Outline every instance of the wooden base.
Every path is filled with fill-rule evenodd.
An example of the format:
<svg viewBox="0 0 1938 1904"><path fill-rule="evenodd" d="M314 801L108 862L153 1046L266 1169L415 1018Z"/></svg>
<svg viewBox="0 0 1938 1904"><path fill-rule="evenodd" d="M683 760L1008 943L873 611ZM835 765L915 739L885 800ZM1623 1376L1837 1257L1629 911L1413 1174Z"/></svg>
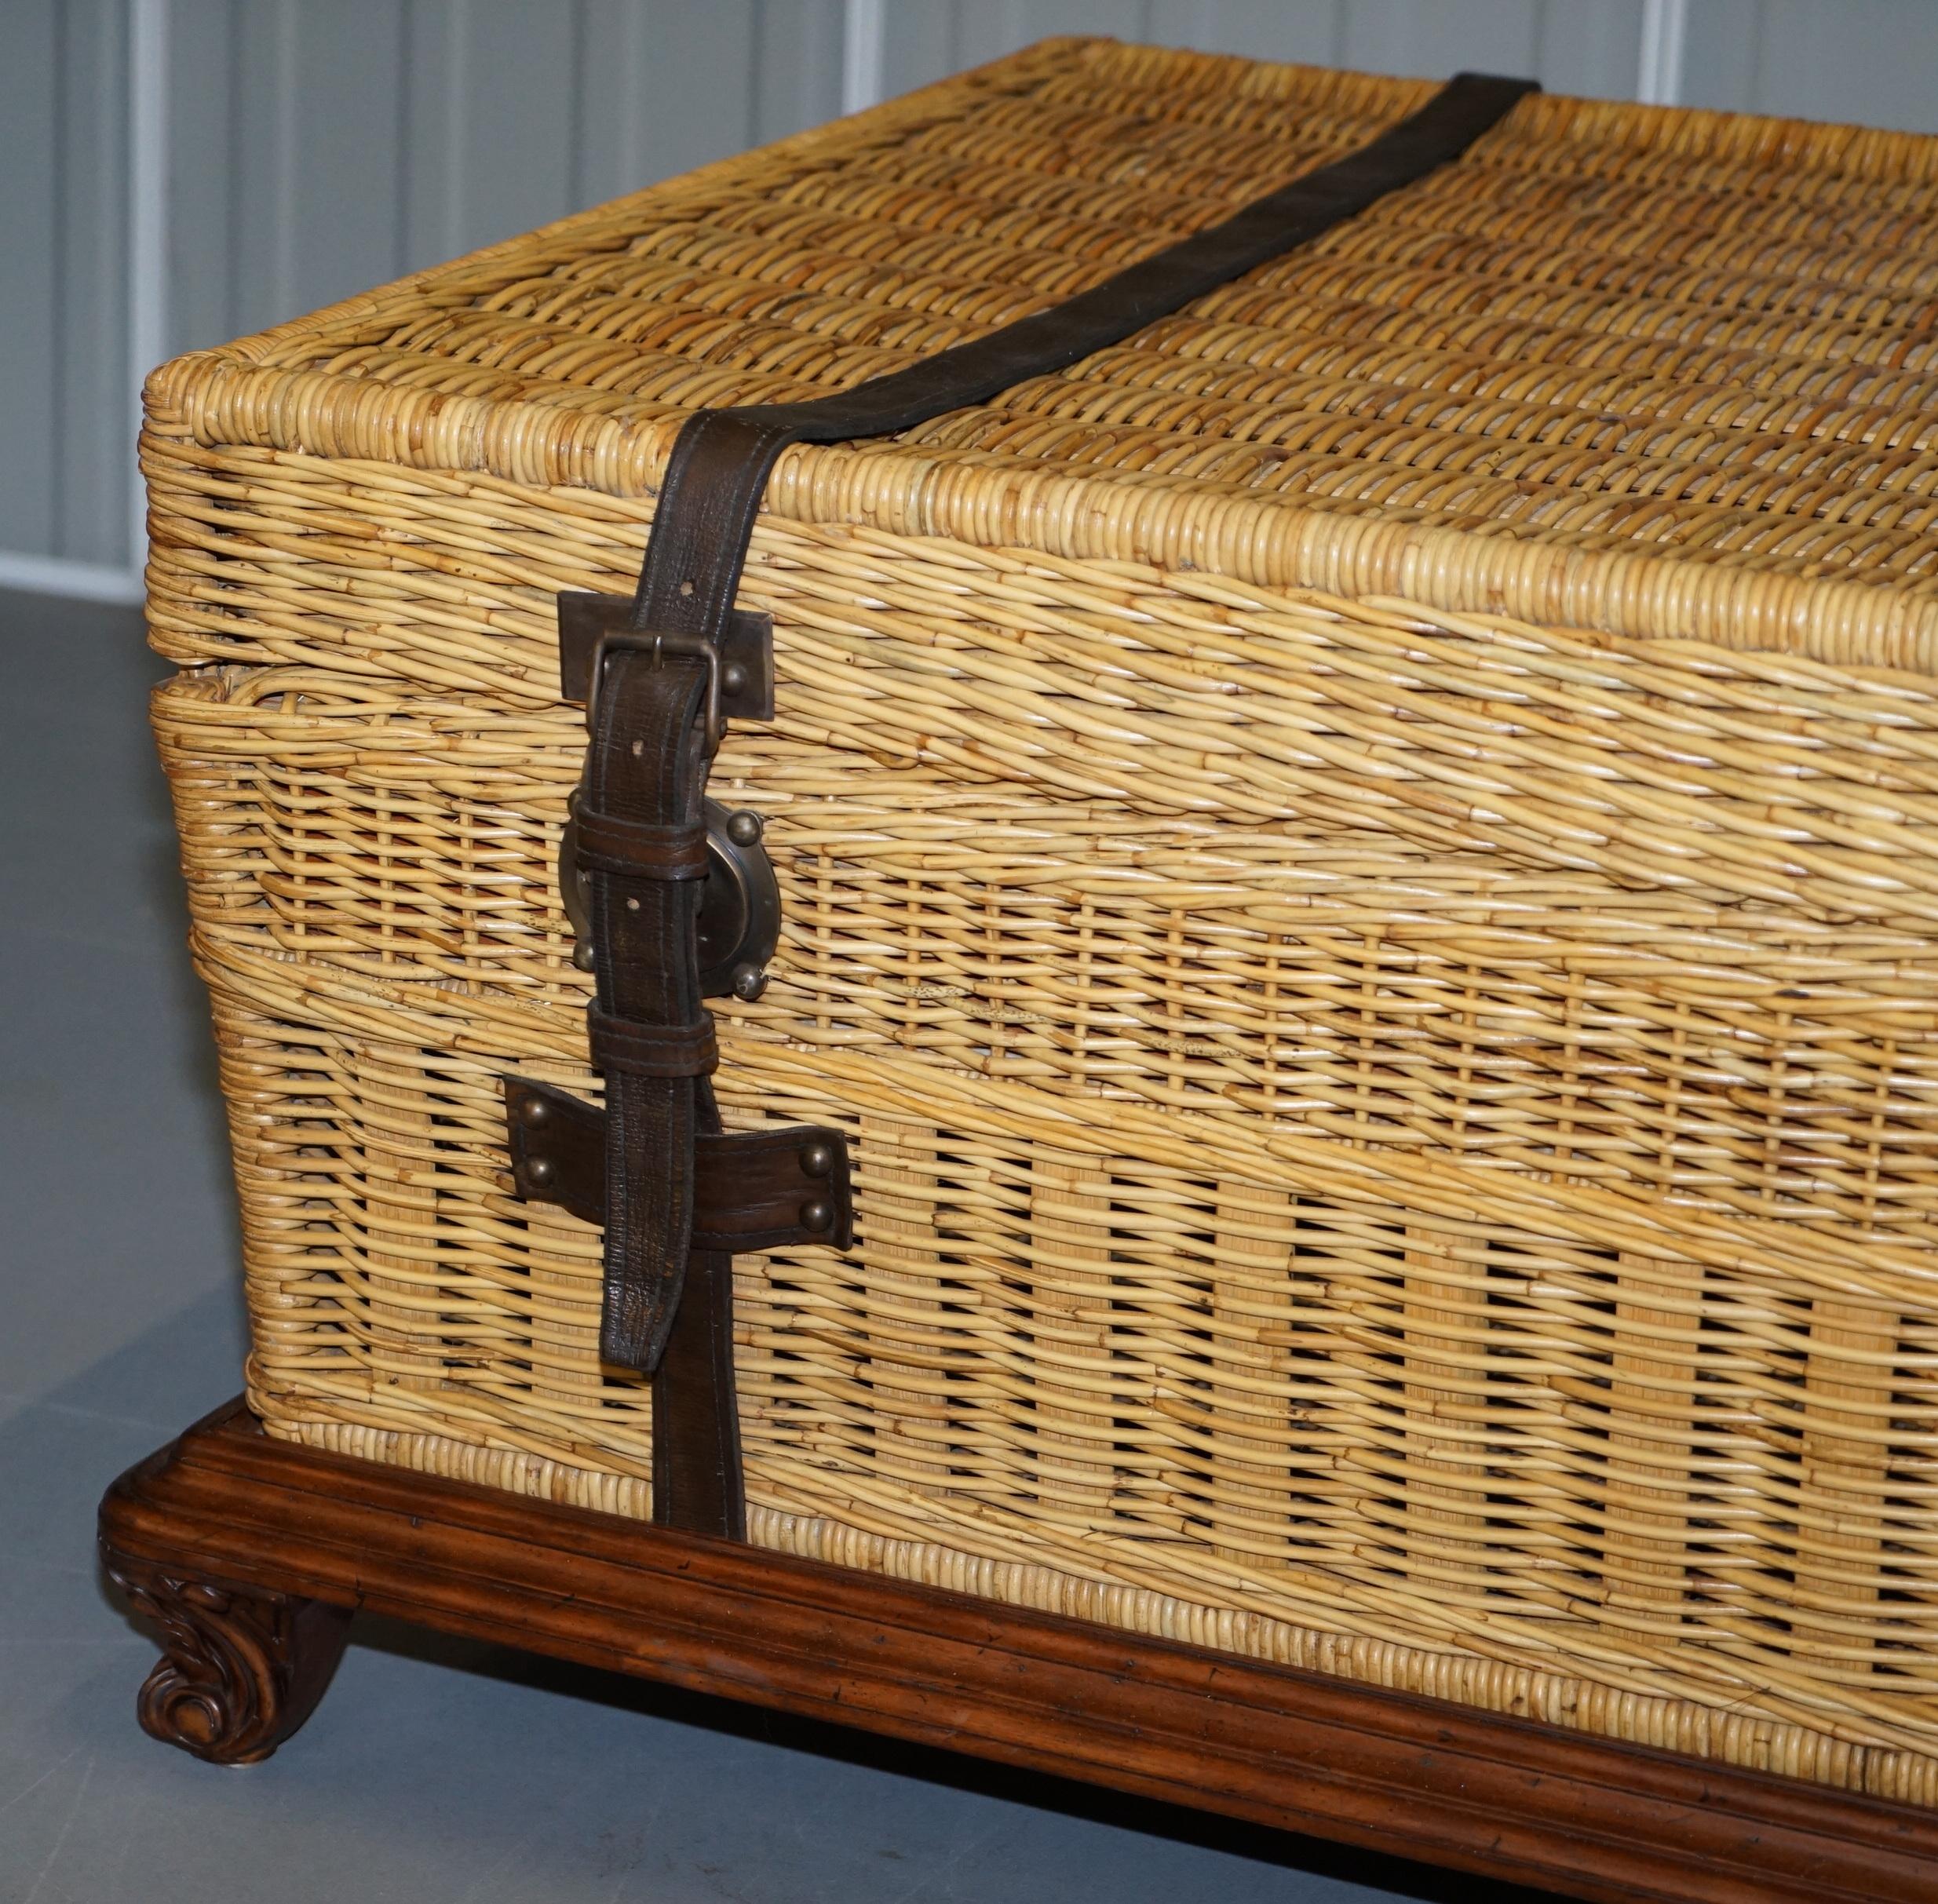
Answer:
<svg viewBox="0 0 1938 1904"><path fill-rule="evenodd" d="M1689 1900L1691 1904L1938 1904L1938 1815L1239 1658L312 1450L268 1438L239 1401L211 1416L116 1481L101 1504L101 1541L108 1570L161 1629L166 1651L139 1699L140 1721L154 1736L224 1764L264 1759L301 1725L327 1686L354 1608L1262 1823L1595 1900Z"/></svg>

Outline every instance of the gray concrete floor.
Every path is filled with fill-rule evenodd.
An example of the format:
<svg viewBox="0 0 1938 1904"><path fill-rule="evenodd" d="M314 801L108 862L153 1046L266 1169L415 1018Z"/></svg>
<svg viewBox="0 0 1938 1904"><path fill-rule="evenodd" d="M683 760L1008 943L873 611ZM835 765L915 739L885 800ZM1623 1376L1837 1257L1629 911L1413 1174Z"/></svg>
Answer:
<svg viewBox="0 0 1938 1904"><path fill-rule="evenodd" d="M133 1723L133 1697L156 1650L99 1577L91 1548L94 1503L112 1475L239 1388L243 1333L226 1154L200 991L188 967L170 821L144 721L144 688L158 673L133 611L0 595L0 1147L8 1191L0 1237L0 1904L560 1904L619 1900L1111 1904L1320 1904L1518 1895L1426 1870L366 1619L318 1715L273 1761L242 1771L211 1768L148 1741Z"/></svg>

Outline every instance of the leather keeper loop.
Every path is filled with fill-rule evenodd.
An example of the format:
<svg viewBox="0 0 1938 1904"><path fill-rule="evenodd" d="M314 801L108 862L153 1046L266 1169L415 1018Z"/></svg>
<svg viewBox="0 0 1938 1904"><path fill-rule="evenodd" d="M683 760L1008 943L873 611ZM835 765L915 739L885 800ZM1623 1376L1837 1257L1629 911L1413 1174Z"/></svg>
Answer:
<svg viewBox="0 0 1938 1904"><path fill-rule="evenodd" d="M718 1055L714 1022L710 1013L688 1026L662 1027L609 1016L593 1006L587 1008L593 1067L603 1074L622 1073L645 1077L684 1078L709 1074L717 1067Z"/></svg>
<svg viewBox="0 0 1938 1904"><path fill-rule="evenodd" d="M582 870L634 877L684 880L704 878L708 869L707 839L703 828L675 826L630 820L587 808L582 802L575 809L577 863Z"/></svg>

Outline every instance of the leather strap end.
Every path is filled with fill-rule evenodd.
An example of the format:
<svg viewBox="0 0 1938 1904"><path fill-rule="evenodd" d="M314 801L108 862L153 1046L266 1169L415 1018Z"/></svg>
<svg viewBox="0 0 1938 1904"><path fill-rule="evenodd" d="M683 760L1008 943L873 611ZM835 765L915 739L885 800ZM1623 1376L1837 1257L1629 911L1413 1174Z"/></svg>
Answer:
<svg viewBox="0 0 1938 1904"><path fill-rule="evenodd" d="M621 1074L651 1078L690 1078L710 1073L718 1067L718 1049L712 1014L684 1026L660 1026L610 1016L593 1005L587 1009L593 1068L606 1075Z"/></svg>
<svg viewBox="0 0 1938 1904"><path fill-rule="evenodd" d="M630 1300L617 1300L610 1279L600 1315L600 1359L606 1365L651 1377L658 1373L675 1324L688 1277L690 1260L683 1256L655 1302L648 1302L629 1289Z"/></svg>

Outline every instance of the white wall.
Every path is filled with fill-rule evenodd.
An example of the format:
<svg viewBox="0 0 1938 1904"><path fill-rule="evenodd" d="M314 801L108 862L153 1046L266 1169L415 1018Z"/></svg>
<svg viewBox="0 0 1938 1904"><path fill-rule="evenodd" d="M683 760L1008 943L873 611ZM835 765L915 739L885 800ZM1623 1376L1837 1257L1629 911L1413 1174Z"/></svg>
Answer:
<svg viewBox="0 0 1938 1904"><path fill-rule="evenodd" d="M1055 32L1089 32L1270 57L1440 76L1462 67L1535 75L1553 91L1635 97L1651 30L1685 21L1681 57L1658 68L1685 102L1938 130L1938 0L0 0L0 583L132 593L130 488L135 357L148 356L141 313L163 301L153 333L165 352L218 342L687 168L829 118L874 89L902 91ZM130 105L146 74L166 149L158 182L129 140ZM131 176L157 221L131 228ZM141 72L130 66L131 22L144 21Z"/></svg>

